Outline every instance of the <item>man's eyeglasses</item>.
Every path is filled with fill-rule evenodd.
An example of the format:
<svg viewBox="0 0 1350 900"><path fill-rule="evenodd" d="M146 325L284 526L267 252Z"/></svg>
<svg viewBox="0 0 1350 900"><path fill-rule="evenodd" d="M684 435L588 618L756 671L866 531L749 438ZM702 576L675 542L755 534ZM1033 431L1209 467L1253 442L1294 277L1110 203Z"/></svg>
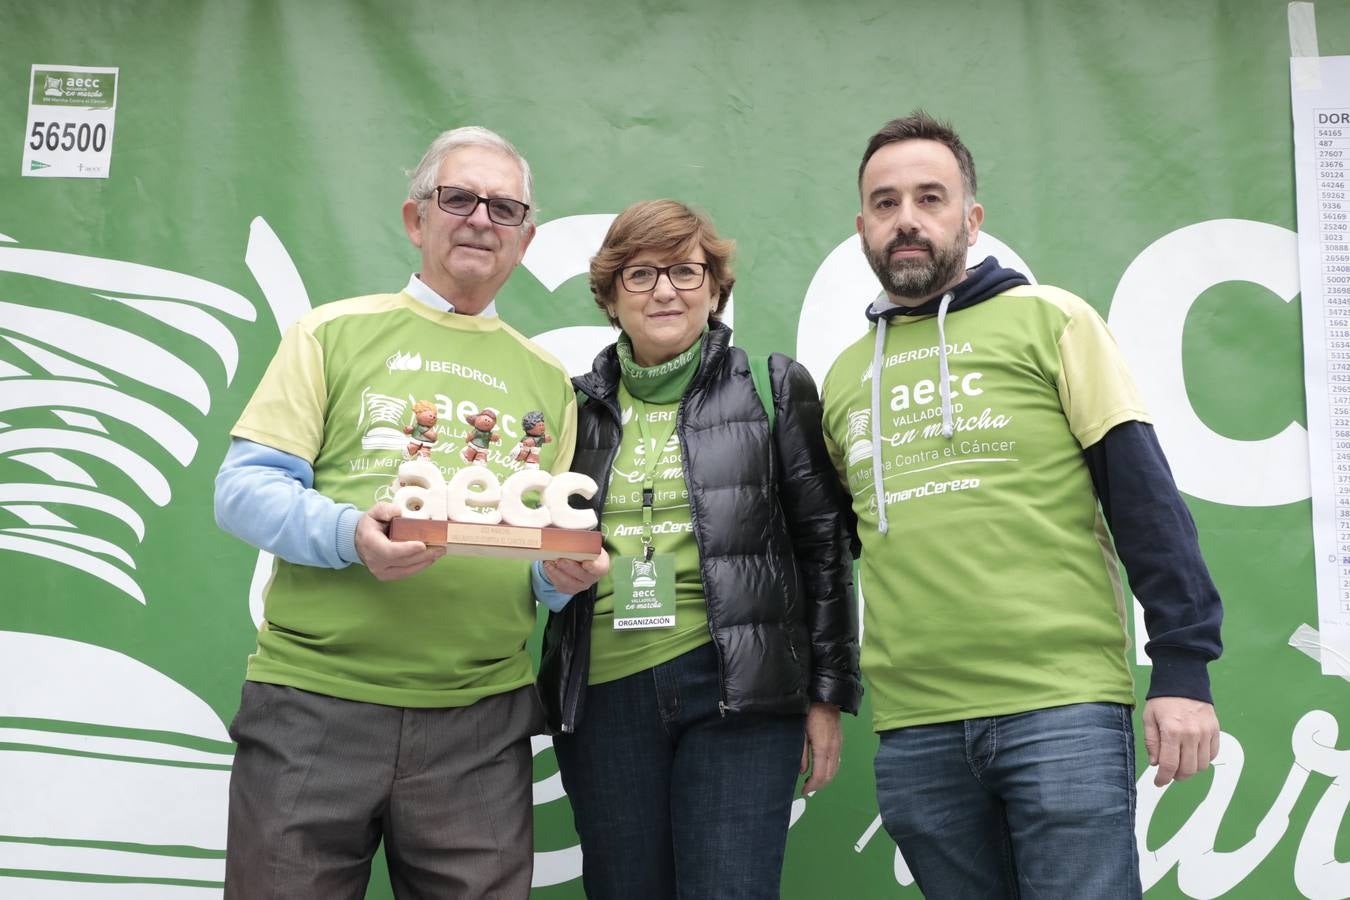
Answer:
<svg viewBox="0 0 1350 900"><path fill-rule="evenodd" d="M435 189L438 206L447 213L468 218L476 210L479 204L485 204L489 218L492 222L506 226L518 226L522 224L530 206L520 201L508 198L493 198L483 197L460 187L440 185Z"/></svg>
<svg viewBox="0 0 1350 900"><path fill-rule="evenodd" d="M653 290L662 274L666 274L672 286L678 290L690 290L699 288L705 280L708 264L699 262L683 262L663 267L647 265L624 266L620 270L620 275L623 286L632 293L643 293Z"/></svg>

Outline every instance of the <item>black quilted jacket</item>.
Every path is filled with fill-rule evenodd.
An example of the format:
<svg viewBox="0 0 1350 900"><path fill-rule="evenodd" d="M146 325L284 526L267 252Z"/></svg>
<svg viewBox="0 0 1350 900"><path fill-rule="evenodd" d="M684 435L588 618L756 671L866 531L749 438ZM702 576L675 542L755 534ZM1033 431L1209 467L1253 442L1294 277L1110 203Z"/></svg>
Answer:
<svg viewBox="0 0 1350 900"><path fill-rule="evenodd" d="M677 423L712 637L718 654L723 713L758 712L799 715L812 701L829 702L855 714L861 698L857 613L843 512L845 500L822 439L820 405L814 382L802 365L776 353L769 360L776 418L772 436L743 351L730 346L731 329L714 322L703 343L701 366L678 408ZM576 596L561 613L550 614L544 638L539 685L551 732L572 732L584 713L595 588ZM600 487L590 504L601 514L612 465L622 440L618 402L619 366L613 345L597 356L592 373L573 379L579 394L577 441L572 470L589 474Z"/></svg>

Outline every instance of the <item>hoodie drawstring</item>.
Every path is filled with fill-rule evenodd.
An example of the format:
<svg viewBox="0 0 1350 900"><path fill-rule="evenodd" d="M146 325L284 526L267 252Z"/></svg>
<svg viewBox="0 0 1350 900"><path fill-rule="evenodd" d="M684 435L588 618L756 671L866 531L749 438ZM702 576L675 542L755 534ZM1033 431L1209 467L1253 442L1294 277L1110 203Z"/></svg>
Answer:
<svg viewBox="0 0 1350 900"><path fill-rule="evenodd" d="M871 437L873 486L877 503L878 531L882 534L889 532L882 472L881 403L881 376L888 316L878 315L875 320L876 332L871 370L872 375L871 396ZM954 298L954 293L948 290L941 299L937 315L937 324L939 345L940 391L942 411L942 435L950 441L954 433L949 364L945 335L945 320L949 306Z"/></svg>
<svg viewBox="0 0 1350 900"><path fill-rule="evenodd" d="M939 345L940 389L943 427L942 432L944 438L950 440L954 433L949 365L945 336L945 317L955 294L949 290L941 299L937 316L937 325Z"/></svg>
<svg viewBox="0 0 1350 900"><path fill-rule="evenodd" d="M885 335L888 318L892 315L924 317L931 315L936 302L939 351L942 434L948 441L955 435L951 380L945 331L945 319L950 306L955 305L958 311L1022 285L1030 284L1026 276L1014 270L1001 267L994 256L988 256L978 265L967 270L963 279L951 290L944 293L941 298L929 298L917 307L902 307L893 302L883 290L866 308L865 315L877 328L872 366L871 426L872 473L880 534L888 533L888 524L882 478L883 466L881 458L881 382Z"/></svg>
<svg viewBox="0 0 1350 900"><path fill-rule="evenodd" d="M883 535L887 533L888 527L882 471L880 419L881 419L880 388L884 345L887 322L886 317L879 317L876 322L876 334L872 367L871 404L871 428L872 464L874 487L878 516L878 530Z"/></svg>

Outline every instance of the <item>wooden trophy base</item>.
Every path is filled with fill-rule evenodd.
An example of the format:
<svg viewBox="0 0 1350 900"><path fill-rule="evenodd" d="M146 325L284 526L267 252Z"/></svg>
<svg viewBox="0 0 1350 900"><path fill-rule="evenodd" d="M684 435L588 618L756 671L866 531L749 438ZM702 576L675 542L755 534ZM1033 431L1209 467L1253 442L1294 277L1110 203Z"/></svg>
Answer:
<svg viewBox="0 0 1350 900"><path fill-rule="evenodd" d="M503 558L541 560L564 558L579 560L595 560L602 550L602 535L597 531L582 531L552 527L534 528L505 525L470 524L443 520L417 519L400 516L390 522L390 539L400 541L416 540L431 545L444 545L448 553Z"/></svg>

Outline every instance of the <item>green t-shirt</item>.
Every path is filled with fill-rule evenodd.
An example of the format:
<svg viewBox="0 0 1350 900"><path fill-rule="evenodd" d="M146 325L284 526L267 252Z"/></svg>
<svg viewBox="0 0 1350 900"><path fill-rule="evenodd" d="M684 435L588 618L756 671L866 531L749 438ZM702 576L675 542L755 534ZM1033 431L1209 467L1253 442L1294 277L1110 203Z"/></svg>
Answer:
<svg viewBox="0 0 1350 900"><path fill-rule="evenodd" d="M956 433L943 438L936 318L896 316L886 328L880 389L882 475L889 530L880 534L873 478L871 404L874 331L843 351L823 383L824 423L830 452L851 496L863 545L861 588L864 600L863 670L870 680L875 730L1003 714L1089 701L1133 702L1133 682L1125 659L1127 610L1117 559L1081 452L1116 425L1129 420L1149 421L1139 394L1103 321L1082 299L1049 286L1024 286L948 315L945 324Z"/></svg>
<svg viewBox="0 0 1350 900"><path fill-rule="evenodd" d="M646 403L648 430L652 440L669 432L654 475L653 544L655 552L675 554L676 624L673 628L616 631L613 626L613 579L608 573L599 581L593 622L589 684L616 680L668 661L711 640L696 541L693 534L687 486L683 475L681 446L672 426L680 403L665 404ZM621 384L618 395L623 421L622 441L612 469L602 517L605 547L613 563L620 556L641 556L643 547L642 486L649 446L644 446L635 416L633 398Z"/></svg>
<svg viewBox="0 0 1350 900"><path fill-rule="evenodd" d="M487 466L502 480L523 466L511 458L524 434L520 419L533 410L541 411L555 440L541 447L541 468L556 472L569 468L575 439L575 397L563 366L499 320L437 312L402 293L355 298L321 306L290 328L232 434L297 456L313 464L315 491L363 510L392 497L394 477L414 438L403 430L414 423L414 402L434 402L438 415L430 457L448 477L466 463L462 451L477 431L465 418L487 407L496 411L499 442L489 444ZM336 570L278 562L266 594L264 619L246 676L250 680L288 685L340 698L405 707L458 707L531 683L533 673L524 646L536 620L527 562L449 555L417 575L395 582L379 582L360 564Z"/></svg>

